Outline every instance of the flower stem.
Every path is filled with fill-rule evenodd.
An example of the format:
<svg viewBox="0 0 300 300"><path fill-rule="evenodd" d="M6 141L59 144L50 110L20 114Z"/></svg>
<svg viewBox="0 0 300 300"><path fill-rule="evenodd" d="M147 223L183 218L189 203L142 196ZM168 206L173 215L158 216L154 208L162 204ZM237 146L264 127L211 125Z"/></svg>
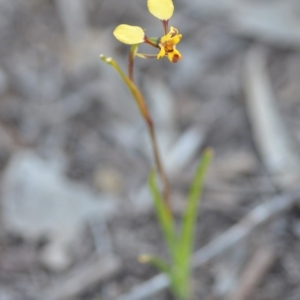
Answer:
<svg viewBox="0 0 300 300"><path fill-rule="evenodd" d="M168 207L170 215L172 216L172 210L170 196L171 193L170 188L169 182L165 171L161 160L157 142L154 126L150 114L148 115L150 116L149 120L146 120L147 125L149 133L151 140L152 148L154 156L155 162L156 167L159 174L163 183L164 188L163 191L163 198L165 201L167 207Z"/></svg>
<svg viewBox="0 0 300 300"><path fill-rule="evenodd" d="M168 20L162 20L162 22L164 30L165 36L168 32Z"/></svg>
<svg viewBox="0 0 300 300"><path fill-rule="evenodd" d="M130 49L128 60L128 76L131 81L134 82L133 77L133 72L134 58L136 53L138 49L138 45L132 45Z"/></svg>
<svg viewBox="0 0 300 300"><path fill-rule="evenodd" d="M170 198L170 187L169 182L162 164L158 147L153 121L148 108L141 92L133 82L133 61L135 54L138 49L138 45L133 45L130 51L128 66L129 66L129 74L127 77L120 67L111 57L107 57L101 53L100 59L113 67L121 77L124 82L130 91L138 107L140 112L146 123L149 133L153 151L156 168L159 175L163 183L163 198L170 214L171 219L172 217L172 212Z"/></svg>
<svg viewBox="0 0 300 300"><path fill-rule="evenodd" d="M151 142L156 168L160 176L163 183L163 197L171 215L172 215L170 196L171 192L170 191L170 187L168 179L161 160L156 136L155 131L154 124L148 108L143 98L142 99L145 113L141 113L146 122ZM128 68L128 76L130 80L134 83L133 76L133 72L134 58L137 51L137 45L132 45L129 55Z"/></svg>
<svg viewBox="0 0 300 300"><path fill-rule="evenodd" d="M144 41L147 45L148 44L153 47L158 48L159 48L158 43L158 39L154 38L156 39L152 38L148 38L147 36L144 36Z"/></svg>

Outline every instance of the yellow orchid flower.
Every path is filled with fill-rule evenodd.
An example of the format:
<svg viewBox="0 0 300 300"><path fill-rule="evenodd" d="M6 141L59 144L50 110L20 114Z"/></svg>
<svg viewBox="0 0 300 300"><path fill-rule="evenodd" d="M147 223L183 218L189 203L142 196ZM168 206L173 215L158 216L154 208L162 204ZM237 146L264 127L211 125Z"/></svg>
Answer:
<svg viewBox="0 0 300 300"><path fill-rule="evenodd" d="M168 20L173 16L174 6L172 0L147 0L147 4L149 12L157 18L161 20L163 25L164 31L164 35L159 38L148 38L144 31L141 27L122 24L116 27L113 33L116 38L121 42L130 45L134 45L142 43L145 43L159 49L159 53L156 55L137 53L134 55L143 58L150 58L155 57L159 59L166 56L172 63L176 63L180 60L182 56L178 50L176 49L176 45L181 41L182 36L175 27L170 27L170 31L168 28Z"/></svg>

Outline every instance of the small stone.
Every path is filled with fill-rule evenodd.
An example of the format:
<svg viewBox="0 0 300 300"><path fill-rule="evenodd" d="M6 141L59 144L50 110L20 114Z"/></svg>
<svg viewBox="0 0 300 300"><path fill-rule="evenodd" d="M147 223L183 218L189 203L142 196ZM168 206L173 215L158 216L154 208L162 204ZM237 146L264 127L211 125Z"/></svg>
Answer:
<svg viewBox="0 0 300 300"><path fill-rule="evenodd" d="M95 173L93 179L95 187L100 191L105 192L114 193L118 193L121 191L122 187L122 182L120 176L120 175L115 169L109 168L98 168Z"/></svg>

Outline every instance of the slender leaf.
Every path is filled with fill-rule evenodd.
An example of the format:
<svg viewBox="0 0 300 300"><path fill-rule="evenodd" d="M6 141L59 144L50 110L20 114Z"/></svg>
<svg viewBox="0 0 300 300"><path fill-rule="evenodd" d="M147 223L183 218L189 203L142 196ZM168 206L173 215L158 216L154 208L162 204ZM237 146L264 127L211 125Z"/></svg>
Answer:
<svg viewBox="0 0 300 300"><path fill-rule="evenodd" d="M171 268L170 264L159 258L155 256L147 255L149 254L143 254L145 255L140 255L138 259L140 263L149 263L153 265L155 267L162 272L166 273L169 277Z"/></svg>
<svg viewBox="0 0 300 300"><path fill-rule="evenodd" d="M197 209L202 191L203 183L204 179L207 169L212 157L212 149L206 149L203 154L193 180L189 193L187 203L184 214L182 219L181 228L178 238L177 244L178 244L175 255L175 261L174 263L177 267L177 273L173 277L173 285L175 288L174 292L178 299L187 299L189 291L190 262L191 257L194 238L195 226L197 214Z"/></svg>
<svg viewBox="0 0 300 300"><path fill-rule="evenodd" d="M155 177L155 172L152 170L149 175L149 177L148 181L151 193L154 201L154 205L159 223L164 235L170 254L172 255L174 247L175 247L175 235L173 219L168 207L166 205L157 187Z"/></svg>
<svg viewBox="0 0 300 300"><path fill-rule="evenodd" d="M189 192L187 204L185 210L183 217L181 226L181 230L179 238L179 243L181 247L181 259L186 260L191 254L194 237L195 225L197 214L197 210L201 195L202 191L204 178L208 167L212 157L212 149L209 148L204 151L200 163L196 172Z"/></svg>

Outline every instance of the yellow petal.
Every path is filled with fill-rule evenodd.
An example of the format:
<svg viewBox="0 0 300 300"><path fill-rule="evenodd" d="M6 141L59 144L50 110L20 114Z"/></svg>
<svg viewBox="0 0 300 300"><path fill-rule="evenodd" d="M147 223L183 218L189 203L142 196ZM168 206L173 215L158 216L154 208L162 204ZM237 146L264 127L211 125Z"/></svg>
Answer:
<svg viewBox="0 0 300 300"><path fill-rule="evenodd" d="M175 36L169 40L169 43L173 45L175 45L179 43L182 37L182 34L179 34Z"/></svg>
<svg viewBox="0 0 300 300"><path fill-rule="evenodd" d="M117 39L121 42L129 45L138 44L144 42L144 38L145 34L142 28L141 28L137 26L133 26L124 24L120 24L122 25L117 26L114 31L113 33L116 38Z"/></svg>
<svg viewBox="0 0 300 300"><path fill-rule="evenodd" d="M169 33L168 33L159 39L162 44L168 41L169 41L174 45L178 43L182 37L181 33L180 35L177 29L171 26L170 29Z"/></svg>
<svg viewBox="0 0 300 300"><path fill-rule="evenodd" d="M170 32L168 34L161 37L160 39L160 43L163 44L171 39L172 36Z"/></svg>
<svg viewBox="0 0 300 300"><path fill-rule="evenodd" d="M148 0L147 3L148 8L150 13L156 17L161 20L169 20L173 14L174 8L174 6L172 0Z"/></svg>
<svg viewBox="0 0 300 300"><path fill-rule="evenodd" d="M182 57L182 56L178 50L176 49L175 48L172 52L168 52L167 55L169 60L173 63L177 63Z"/></svg>
<svg viewBox="0 0 300 300"><path fill-rule="evenodd" d="M165 56L165 52L166 54L164 47L161 47L159 53L157 55L157 59L159 59Z"/></svg>

